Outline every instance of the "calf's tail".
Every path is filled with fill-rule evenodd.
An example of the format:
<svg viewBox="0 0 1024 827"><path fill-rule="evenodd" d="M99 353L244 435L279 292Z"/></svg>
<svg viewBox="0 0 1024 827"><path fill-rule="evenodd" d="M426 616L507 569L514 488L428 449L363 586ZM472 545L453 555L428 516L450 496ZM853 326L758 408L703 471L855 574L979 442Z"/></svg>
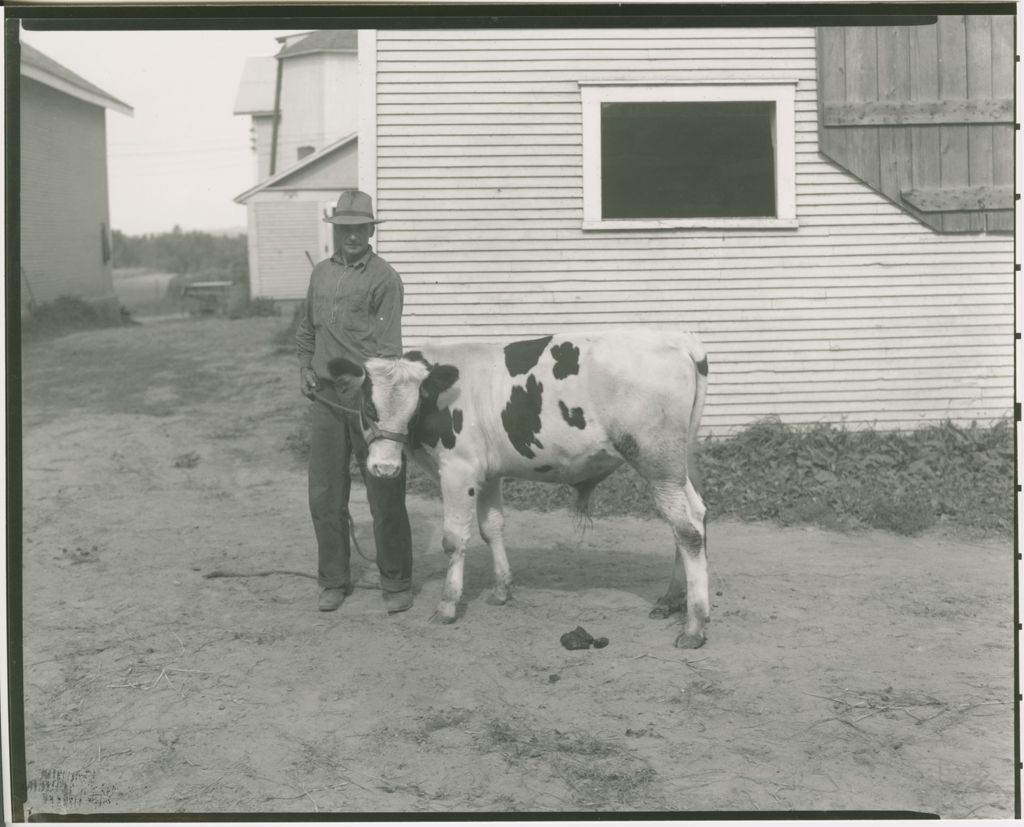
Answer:
<svg viewBox="0 0 1024 827"><path fill-rule="evenodd" d="M694 362L696 386L694 400L690 413L687 440L687 466L688 476L695 489L703 496L703 483L700 477L698 465L698 432L702 416L707 391L708 361L703 349L690 351Z"/></svg>

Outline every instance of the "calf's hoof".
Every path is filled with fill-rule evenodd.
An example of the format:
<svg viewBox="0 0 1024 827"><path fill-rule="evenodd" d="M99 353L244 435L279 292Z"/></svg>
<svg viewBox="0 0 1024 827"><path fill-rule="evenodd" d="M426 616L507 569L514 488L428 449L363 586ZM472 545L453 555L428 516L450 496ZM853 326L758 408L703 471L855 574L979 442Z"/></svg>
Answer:
<svg viewBox="0 0 1024 827"><path fill-rule="evenodd" d="M443 602L438 604L437 608L430 618L431 622L442 624L450 624L455 622L456 618L456 604Z"/></svg>
<svg viewBox="0 0 1024 827"><path fill-rule="evenodd" d="M685 632L678 636L675 642L675 647L683 649L696 649L701 647L705 642L706 638L703 632L696 634L692 634Z"/></svg>
<svg viewBox="0 0 1024 827"><path fill-rule="evenodd" d="M496 589L491 592L486 599L486 602L490 605L502 606L507 604L511 598L511 593L507 590L498 590Z"/></svg>

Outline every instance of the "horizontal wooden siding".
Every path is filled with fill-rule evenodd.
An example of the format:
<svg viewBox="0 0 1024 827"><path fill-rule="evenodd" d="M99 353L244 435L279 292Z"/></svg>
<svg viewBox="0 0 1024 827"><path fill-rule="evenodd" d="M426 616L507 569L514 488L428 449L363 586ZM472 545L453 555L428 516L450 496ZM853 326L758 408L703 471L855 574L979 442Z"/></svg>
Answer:
<svg viewBox="0 0 1024 827"><path fill-rule="evenodd" d="M826 421L900 429L945 418L988 421L1009 415L1012 405L1012 238L936 234L818 154L815 33L810 29L731 30L377 32L377 208L382 218L377 248L401 273L406 285L405 339L411 346L432 337L490 339L619 326L686 327L699 331L710 352L712 379L705 417L706 429L720 434L773 414L793 423ZM796 107L797 231L698 230L582 232L582 137L579 80L692 80L739 74L798 80Z"/></svg>
<svg viewBox="0 0 1024 827"><path fill-rule="evenodd" d="M110 260L104 262L103 231L109 232L105 114L104 108L81 101L28 78L22 78L20 120L21 149L20 232L23 301L48 302L65 295L89 299L112 299L114 295Z"/></svg>
<svg viewBox="0 0 1024 827"><path fill-rule="evenodd" d="M253 285L254 295L271 297L284 300L304 297L309 283L309 276L312 269L306 256L307 251L314 261L318 259L320 217L317 202L298 200L257 202L254 207L258 253L258 284Z"/></svg>

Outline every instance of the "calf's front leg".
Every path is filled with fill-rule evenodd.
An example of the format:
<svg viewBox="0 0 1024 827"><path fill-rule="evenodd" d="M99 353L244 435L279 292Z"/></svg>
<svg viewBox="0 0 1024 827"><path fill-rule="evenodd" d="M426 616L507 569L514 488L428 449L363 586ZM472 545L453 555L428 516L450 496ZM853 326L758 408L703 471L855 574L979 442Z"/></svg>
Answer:
<svg viewBox="0 0 1024 827"><path fill-rule="evenodd" d="M456 620L457 607L462 595L465 552L469 541L474 512L474 501L479 483L467 482L462 475L441 475L444 517L442 547L448 558L448 566L442 595L432 620L450 624Z"/></svg>

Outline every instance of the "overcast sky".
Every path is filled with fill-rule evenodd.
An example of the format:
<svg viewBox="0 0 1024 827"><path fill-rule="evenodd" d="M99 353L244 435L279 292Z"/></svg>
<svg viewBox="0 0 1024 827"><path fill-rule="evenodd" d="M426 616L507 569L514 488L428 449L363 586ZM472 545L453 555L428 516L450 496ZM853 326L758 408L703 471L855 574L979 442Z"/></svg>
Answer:
<svg viewBox="0 0 1024 827"><path fill-rule="evenodd" d="M290 31L205 31L55 32L22 30L21 39L134 109L134 118L110 110L106 112L108 146L111 226L128 234L169 231L176 223L184 229L215 230L246 227L245 209L232 199L255 183L255 159L250 147L250 117L231 114L246 57L275 54L279 47L274 38Z"/></svg>

